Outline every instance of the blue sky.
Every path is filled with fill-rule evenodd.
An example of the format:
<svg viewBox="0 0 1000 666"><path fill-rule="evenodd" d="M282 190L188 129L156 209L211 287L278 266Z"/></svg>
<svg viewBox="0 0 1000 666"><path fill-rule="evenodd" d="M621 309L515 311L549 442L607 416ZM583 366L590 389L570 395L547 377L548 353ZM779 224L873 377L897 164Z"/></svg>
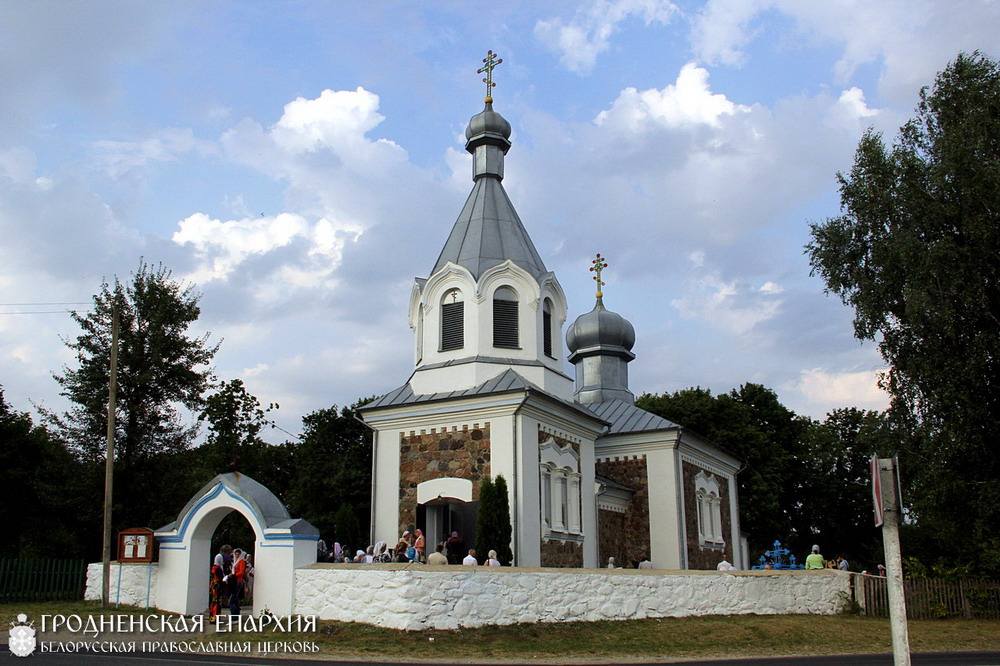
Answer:
<svg viewBox="0 0 1000 666"><path fill-rule="evenodd" d="M214 368L220 379L242 378L262 402L278 402L278 424L297 433L304 414L404 384L412 368L412 336L406 321L412 278L427 276L473 183L462 136L469 117L481 110L485 87L476 71L489 48L505 60L496 70L495 106L514 126L504 185L548 268L555 271L570 300L569 322L594 305L588 262L596 251L608 257L606 305L632 320L638 334L630 384L635 393L672 391L698 385L722 393L750 380L772 387L793 410L819 419L836 407L882 408L886 403L873 378L883 365L874 345L853 339L850 313L811 276L803 248L810 223L838 213L836 171L849 169L858 140L869 126L891 137L913 112L919 91L962 50L997 56L1000 4L994 0L900 0L821 2L791 0L439 3L6 1L0 5L0 343L0 383L15 408L66 408L51 374L73 360L60 340L78 333L67 314L12 314L60 308L17 304L89 301L103 277L126 276L144 259L164 264L203 293L199 331L224 340Z"/></svg>

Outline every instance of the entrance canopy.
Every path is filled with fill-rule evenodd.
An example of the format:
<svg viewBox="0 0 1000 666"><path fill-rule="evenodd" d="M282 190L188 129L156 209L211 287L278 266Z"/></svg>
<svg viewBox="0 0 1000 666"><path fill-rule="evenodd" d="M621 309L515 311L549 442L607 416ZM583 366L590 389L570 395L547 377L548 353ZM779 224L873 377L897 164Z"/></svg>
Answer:
<svg viewBox="0 0 1000 666"><path fill-rule="evenodd" d="M155 535L160 545L160 559L158 605L161 609L187 614L200 613L208 606L208 576L212 559L211 538L223 518L234 511L239 512L253 527L256 553L254 593L254 615L266 608L281 615L291 613L294 569L315 563L318 530L305 520L291 518L285 506L271 491L250 477L236 473L218 475L194 495L181 511L176 520L156 530ZM250 544L233 544L246 547Z"/></svg>

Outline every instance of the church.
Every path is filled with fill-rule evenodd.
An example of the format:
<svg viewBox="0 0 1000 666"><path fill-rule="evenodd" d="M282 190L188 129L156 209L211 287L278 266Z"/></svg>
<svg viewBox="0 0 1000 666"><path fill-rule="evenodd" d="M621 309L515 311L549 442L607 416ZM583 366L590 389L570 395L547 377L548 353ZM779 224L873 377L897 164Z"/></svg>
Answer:
<svg viewBox="0 0 1000 666"><path fill-rule="evenodd" d="M466 148L473 156L473 188L428 276L415 279L409 305L409 323L414 335L414 368L407 382L358 410L373 432L372 539L393 544L404 530L423 529L430 552L453 531L473 545L481 480L502 475L508 482L514 567L599 567L613 557L617 566L632 567L647 559L658 569L713 569L724 557L740 568L748 568L745 543L740 532L736 477L742 462L728 451L672 422L638 408L628 382L628 364L634 360L635 331L627 319L605 307L599 274L606 264L599 254L592 267L598 287L594 307L565 328L569 304L555 274L546 268L503 187L504 159L510 147L511 124L493 108L491 71L499 62L491 51L485 65L487 92L484 109L469 120ZM576 377L564 372L567 357Z"/></svg>

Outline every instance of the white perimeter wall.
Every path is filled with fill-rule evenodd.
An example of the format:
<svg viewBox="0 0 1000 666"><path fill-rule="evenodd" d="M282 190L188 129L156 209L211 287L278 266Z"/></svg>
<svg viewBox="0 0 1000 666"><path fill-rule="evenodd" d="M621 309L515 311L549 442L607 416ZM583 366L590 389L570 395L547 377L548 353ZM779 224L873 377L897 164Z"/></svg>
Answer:
<svg viewBox="0 0 1000 666"><path fill-rule="evenodd" d="M121 565L112 561L110 569L110 603L141 607L156 607L159 564L129 564ZM101 600L103 583L103 563L88 563L85 600ZM119 596L119 569L121 574L121 588ZM205 581L207 599L208 579L206 574Z"/></svg>
<svg viewBox="0 0 1000 666"><path fill-rule="evenodd" d="M295 570L293 613L409 630L443 629L523 622L545 622L615 620L703 615L761 614L834 614L840 610L842 594L849 594L850 574L828 570L787 572L767 571L703 572L636 570L431 567L423 565L353 565L317 564ZM147 565L123 565L120 604L146 607ZM88 565L86 600L101 599L101 562ZM158 565L151 566L149 607L156 607ZM111 602L115 603L118 587L118 564L111 564Z"/></svg>
<svg viewBox="0 0 1000 666"><path fill-rule="evenodd" d="M830 571L804 572L669 572L630 570L430 567L422 565L345 565L317 564L295 571L294 612L324 619L358 622L409 630L438 629L532 622L615 620L702 615L761 614L834 614L840 610L841 592L848 594L850 574Z"/></svg>

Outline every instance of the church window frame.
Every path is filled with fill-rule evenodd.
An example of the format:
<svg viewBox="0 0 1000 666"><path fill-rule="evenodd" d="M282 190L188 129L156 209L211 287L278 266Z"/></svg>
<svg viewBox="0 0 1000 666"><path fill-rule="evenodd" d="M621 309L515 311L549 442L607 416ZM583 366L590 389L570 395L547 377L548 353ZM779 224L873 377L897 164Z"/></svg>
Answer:
<svg viewBox="0 0 1000 666"><path fill-rule="evenodd" d="M721 485L715 476L701 471L695 477L695 494L699 540L702 545L716 546L725 545L721 512Z"/></svg>
<svg viewBox="0 0 1000 666"><path fill-rule="evenodd" d="M540 445L540 474L541 494L540 509L543 538L573 536L583 535L582 518L582 480L579 455L570 445L561 446L551 437Z"/></svg>
<svg viewBox="0 0 1000 666"><path fill-rule="evenodd" d="M441 298L441 335L439 348L441 352L462 349L464 345L464 297L460 289L455 288L448 290Z"/></svg>
<svg viewBox="0 0 1000 666"><path fill-rule="evenodd" d="M518 294L510 285L503 285L494 290L493 301L493 344L494 348L520 349L519 304Z"/></svg>

